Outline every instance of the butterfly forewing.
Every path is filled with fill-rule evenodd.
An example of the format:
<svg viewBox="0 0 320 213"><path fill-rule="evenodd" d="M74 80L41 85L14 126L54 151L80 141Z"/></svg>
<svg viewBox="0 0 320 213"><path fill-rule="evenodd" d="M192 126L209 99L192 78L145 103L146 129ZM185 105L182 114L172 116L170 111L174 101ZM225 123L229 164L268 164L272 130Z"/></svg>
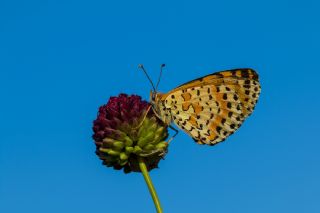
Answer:
<svg viewBox="0 0 320 213"><path fill-rule="evenodd" d="M236 69L215 73L189 82L178 87L167 94L161 96L162 101L165 103L165 110L171 114L173 122L190 135L197 143L213 145L226 139L231 134L240 127L245 118L251 114L257 102L260 92L260 86L256 72L251 69Z"/></svg>

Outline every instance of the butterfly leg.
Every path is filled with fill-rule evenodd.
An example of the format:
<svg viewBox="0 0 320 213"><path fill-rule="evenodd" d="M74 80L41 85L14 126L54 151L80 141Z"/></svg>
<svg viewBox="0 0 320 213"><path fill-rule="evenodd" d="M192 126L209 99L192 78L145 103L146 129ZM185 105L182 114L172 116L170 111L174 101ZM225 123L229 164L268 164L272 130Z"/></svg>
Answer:
<svg viewBox="0 0 320 213"><path fill-rule="evenodd" d="M179 132L178 130L171 125L167 126L175 132L175 133L167 142L168 144L176 137Z"/></svg>

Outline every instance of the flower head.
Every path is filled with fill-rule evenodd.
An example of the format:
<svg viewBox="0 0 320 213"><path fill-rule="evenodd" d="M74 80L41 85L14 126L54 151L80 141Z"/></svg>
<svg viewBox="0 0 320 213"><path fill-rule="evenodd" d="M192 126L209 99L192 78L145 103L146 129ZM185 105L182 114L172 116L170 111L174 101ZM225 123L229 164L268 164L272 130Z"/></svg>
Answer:
<svg viewBox="0 0 320 213"><path fill-rule="evenodd" d="M167 128L156 116L150 108L150 104L146 101L142 101L140 96L134 95L129 96L125 94L121 94L117 97L111 97L106 105L101 106L96 119L93 123L93 136L96 146L96 153L106 166L119 170L123 168L125 173L132 172L130 171L140 172L137 157L143 157L145 161L148 170L156 168L159 162L167 152L167 142L165 141L168 136L168 132Z"/></svg>

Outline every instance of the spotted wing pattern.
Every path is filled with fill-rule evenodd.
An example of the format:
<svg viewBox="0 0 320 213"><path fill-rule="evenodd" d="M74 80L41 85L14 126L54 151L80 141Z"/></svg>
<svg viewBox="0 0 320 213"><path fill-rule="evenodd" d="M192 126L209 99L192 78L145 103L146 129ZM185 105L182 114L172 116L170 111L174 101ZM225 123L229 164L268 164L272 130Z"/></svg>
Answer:
<svg viewBox="0 0 320 213"><path fill-rule="evenodd" d="M260 92L260 86L257 73L251 69L235 69L215 73L192 81L180 86L166 94L163 94L160 98L164 103L166 111L170 113L175 124L185 131L199 144L204 144L213 145L225 140L228 136L235 132L241 125L246 117L252 113L257 102Z"/></svg>

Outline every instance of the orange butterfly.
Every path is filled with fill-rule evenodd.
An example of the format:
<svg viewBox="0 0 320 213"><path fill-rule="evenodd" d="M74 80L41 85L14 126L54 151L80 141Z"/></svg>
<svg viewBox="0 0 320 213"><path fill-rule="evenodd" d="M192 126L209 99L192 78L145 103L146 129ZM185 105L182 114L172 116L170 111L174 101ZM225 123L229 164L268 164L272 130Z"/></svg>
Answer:
<svg viewBox="0 0 320 213"><path fill-rule="evenodd" d="M150 78L142 65L138 65L145 73L152 85L154 91L151 91L151 102L152 108L156 115L166 124L173 129L177 132L170 124L173 122L188 134L199 144L214 145L225 140L230 135L238 129L246 118L253 112L259 96L261 87L258 79L258 75L253 69L247 68L235 69L218 72L196 79L181 85L167 93L158 93L157 90L164 65L161 65L161 69L159 79L155 88Z"/></svg>

